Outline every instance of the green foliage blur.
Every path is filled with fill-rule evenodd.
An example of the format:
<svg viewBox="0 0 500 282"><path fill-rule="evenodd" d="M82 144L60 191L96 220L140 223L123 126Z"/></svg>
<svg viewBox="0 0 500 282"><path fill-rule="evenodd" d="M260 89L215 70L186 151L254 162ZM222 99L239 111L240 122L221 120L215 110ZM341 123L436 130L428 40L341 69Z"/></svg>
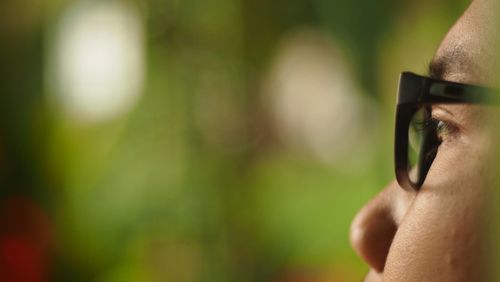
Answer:
<svg viewBox="0 0 500 282"><path fill-rule="evenodd" d="M27 254L40 273L38 281L360 281L368 269L349 246L349 225L357 210L393 178L392 143L394 92L400 71L409 70L423 74L441 39L469 1L443 0L303 0L297 1L271 0L144 0L69 0L3 0L0 4L0 209L0 256L7 245L2 238L30 238L27 246L49 246ZM105 30L119 24L125 18L124 40L93 63L107 39ZM117 94L108 100L76 95L95 81L102 83L89 88L98 92L109 87L107 75L119 82ZM85 15L110 2L106 13L118 19L115 24L103 16L95 29L85 29ZM95 66L108 60L118 64L107 73ZM76 68L64 64L84 53ZM64 47L63 42L87 44L79 54L78 44ZM119 17L110 7L130 11ZM129 66L117 54L128 60L134 54L138 54ZM136 88L135 96L119 96ZM130 76L127 66L138 67ZM91 105L80 109L81 102ZM116 61L107 58L116 55Z"/></svg>

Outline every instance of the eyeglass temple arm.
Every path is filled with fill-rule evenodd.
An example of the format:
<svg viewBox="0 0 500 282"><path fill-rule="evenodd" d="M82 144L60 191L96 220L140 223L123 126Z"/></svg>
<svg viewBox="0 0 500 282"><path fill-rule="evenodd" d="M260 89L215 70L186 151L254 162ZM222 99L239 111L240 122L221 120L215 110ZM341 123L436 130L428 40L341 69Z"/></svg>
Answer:
<svg viewBox="0 0 500 282"><path fill-rule="evenodd" d="M462 103L485 104L500 104L500 90L482 86L471 85L446 81L420 76L410 72L403 72L400 77L399 92L408 94L398 97L398 104L413 103Z"/></svg>

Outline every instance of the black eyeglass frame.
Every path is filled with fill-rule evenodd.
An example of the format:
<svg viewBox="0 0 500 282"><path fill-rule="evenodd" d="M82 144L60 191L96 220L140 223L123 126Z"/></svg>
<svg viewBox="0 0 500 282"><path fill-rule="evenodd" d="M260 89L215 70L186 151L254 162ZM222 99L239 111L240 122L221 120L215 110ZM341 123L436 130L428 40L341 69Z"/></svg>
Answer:
<svg viewBox="0 0 500 282"><path fill-rule="evenodd" d="M455 104L460 103L489 105L492 104L497 104L500 97L500 91L492 88L474 85L458 83L435 79L414 74L410 72L402 72L400 76L397 98L395 134L395 171L398 184L403 188L407 190L419 190L423 184L435 156L430 160L430 164L423 167L419 174L417 182L411 182L409 175L410 167L408 157L409 138L408 133L412 117L424 106L428 106L434 104Z"/></svg>

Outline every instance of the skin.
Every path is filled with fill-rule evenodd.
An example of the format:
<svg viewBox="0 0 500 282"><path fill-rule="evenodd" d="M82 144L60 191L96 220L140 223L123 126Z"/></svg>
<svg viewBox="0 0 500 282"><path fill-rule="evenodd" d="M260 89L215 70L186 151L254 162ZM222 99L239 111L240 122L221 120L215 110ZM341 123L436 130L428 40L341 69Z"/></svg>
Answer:
<svg viewBox="0 0 500 282"><path fill-rule="evenodd" d="M392 182L360 210L351 225L351 241L355 250L367 263L371 269L364 281L488 281L487 257L488 211L493 175L492 157L493 141L491 123L485 122L498 112L492 107L473 105L436 105L432 107L432 116L448 124L450 129L439 148L438 153L420 191L406 191L399 187L396 181ZM451 81L500 87L492 75L498 58L494 33L496 4L494 0L475 0L444 38L430 66L430 76Z"/></svg>

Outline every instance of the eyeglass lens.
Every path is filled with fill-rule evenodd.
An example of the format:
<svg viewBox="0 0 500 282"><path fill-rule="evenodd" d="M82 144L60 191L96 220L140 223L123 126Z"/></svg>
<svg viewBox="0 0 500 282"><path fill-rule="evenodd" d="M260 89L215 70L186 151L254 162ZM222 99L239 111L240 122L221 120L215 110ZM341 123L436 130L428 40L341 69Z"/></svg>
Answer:
<svg viewBox="0 0 500 282"><path fill-rule="evenodd" d="M408 151L408 160L409 178L412 183L421 185L422 184L429 169L436 155L439 144L439 139L437 135L437 122L433 119L432 119L430 106L421 106L413 116L410 123L408 135L409 142Z"/></svg>

